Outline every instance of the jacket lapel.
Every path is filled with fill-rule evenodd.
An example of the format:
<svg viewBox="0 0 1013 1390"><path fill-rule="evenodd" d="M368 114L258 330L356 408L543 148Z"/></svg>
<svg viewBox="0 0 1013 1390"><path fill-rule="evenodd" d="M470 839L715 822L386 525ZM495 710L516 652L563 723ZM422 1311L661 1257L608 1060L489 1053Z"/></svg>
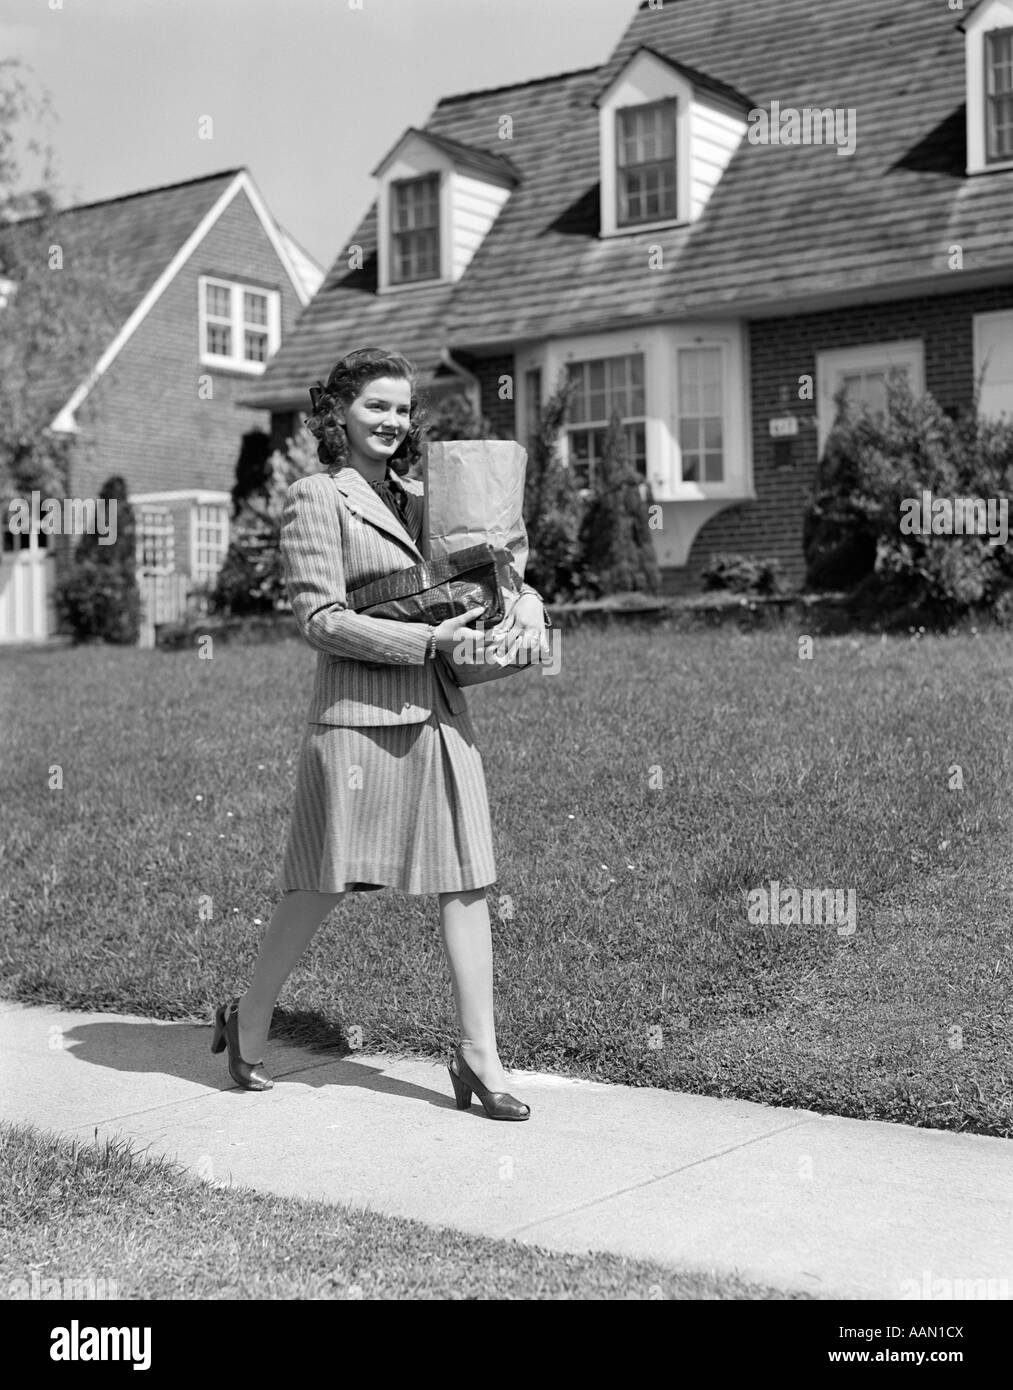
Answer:
<svg viewBox="0 0 1013 1390"><path fill-rule="evenodd" d="M335 471L332 475L338 488L345 497L351 511L382 530L405 547L419 560L423 559L421 552L405 528L365 479L353 466L345 466ZM400 480L394 475L388 474L395 486L401 488ZM402 488L411 502L413 496Z"/></svg>

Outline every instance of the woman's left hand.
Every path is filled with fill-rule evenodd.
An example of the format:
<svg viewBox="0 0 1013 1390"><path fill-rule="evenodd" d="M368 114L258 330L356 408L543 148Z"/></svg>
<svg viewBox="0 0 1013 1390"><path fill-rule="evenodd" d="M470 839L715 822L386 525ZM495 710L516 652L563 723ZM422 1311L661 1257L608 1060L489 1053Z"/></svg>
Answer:
<svg viewBox="0 0 1013 1390"><path fill-rule="evenodd" d="M536 595L523 593L490 635L501 642L509 653L519 649L533 652L539 649L546 654L551 650L545 632L544 607Z"/></svg>

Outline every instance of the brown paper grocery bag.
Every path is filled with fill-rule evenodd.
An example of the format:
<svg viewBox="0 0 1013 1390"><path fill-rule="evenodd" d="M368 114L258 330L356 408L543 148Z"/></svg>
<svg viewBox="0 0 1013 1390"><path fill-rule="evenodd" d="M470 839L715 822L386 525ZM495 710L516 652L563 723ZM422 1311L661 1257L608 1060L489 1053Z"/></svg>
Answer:
<svg viewBox="0 0 1013 1390"><path fill-rule="evenodd" d="M511 551L512 565L523 581L528 555L528 543L523 514L527 451L515 441L503 440L430 441L423 449L424 518L421 546L425 558L437 559L482 542Z"/></svg>

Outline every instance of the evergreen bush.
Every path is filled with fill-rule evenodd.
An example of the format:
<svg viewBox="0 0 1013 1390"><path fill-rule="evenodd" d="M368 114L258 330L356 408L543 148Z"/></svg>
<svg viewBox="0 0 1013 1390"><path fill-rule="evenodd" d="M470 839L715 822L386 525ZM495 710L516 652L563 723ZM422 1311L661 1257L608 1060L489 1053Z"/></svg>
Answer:
<svg viewBox="0 0 1013 1390"><path fill-rule="evenodd" d="M110 514L115 516L115 540L108 544L100 544L98 534L85 534L78 543L71 566L56 588L55 601L61 620L71 628L75 642L99 640L118 645L137 644L140 628L141 602L136 573L136 525L124 478L116 476L107 480L98 497L110 503Z"/></svg>

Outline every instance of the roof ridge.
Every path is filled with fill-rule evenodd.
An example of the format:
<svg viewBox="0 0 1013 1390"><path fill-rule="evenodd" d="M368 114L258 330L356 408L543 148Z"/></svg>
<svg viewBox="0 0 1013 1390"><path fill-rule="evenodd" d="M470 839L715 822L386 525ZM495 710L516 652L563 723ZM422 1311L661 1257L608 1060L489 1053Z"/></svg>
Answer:
<svg viewBox="0 0 1013 1390"><path fill-rule="evenodd" d="M494 95L498 93L553 82L562 81L569 78L600 72L606 64L602 63L587 67L544 76L539 78L526 79L496 87L478 89L441 98L435 109L451 104L484 96Z"/></svg>
<svg viewBox="0 0 1013 1390"><path fill-rule="evenodd" d="M172 183L150 187L85 203L77 203L64 207L53 207L52 216L59 216L65 213L89 209L117 202L123 202L132 199L227 177L233 177L242 172L249 172L246 166L238 166L233 168ZM37 220L37 216L23 220Z"/></svg>

